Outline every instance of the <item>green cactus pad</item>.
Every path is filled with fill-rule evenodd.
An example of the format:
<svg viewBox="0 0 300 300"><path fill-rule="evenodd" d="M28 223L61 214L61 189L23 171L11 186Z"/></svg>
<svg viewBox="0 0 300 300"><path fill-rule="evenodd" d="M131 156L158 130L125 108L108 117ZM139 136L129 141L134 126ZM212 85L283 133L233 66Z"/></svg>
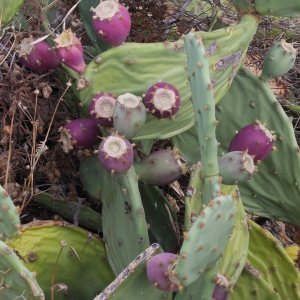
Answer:
<svg viewBox="0 0 300 300"><path fill-rule="evenodd" d="M29 270L37 272L36 278L40 285L44 290L46 299L51 299L51 286L53 275L54 277L54 284L58 284L54 289L54 300L65 299L91 299L104 289L114 279L114 275L107 261L104 242L96 236L80 228L64 222L58 221L36 221L22 226L22 234L9 241L9 245L20 254L22 263L26 262L26 266ZM62 241L66 241L66 246L62 247ZM68 287L65 295L64 285ZM56 271L54 276L54 271L57 259Z"/></svg>
<svg viewBox="0 0 300 300"><path fill-rule="evenodd" d="M34 201L43 207L53 212L54 213L59 215L69 222L74 222L74 214L78 207L78 202L72 201L64 202L66 201L56 200L54 199L54 195L45 192L41 192L33 196L33 201ZM78 222L79 226L92 230L96 232L102 232L102 219L101 215L89 207L82 204L80 207L78 218L79 218Z"/></svg>
<svg viewBox="0 0 300 300"><path fill-rule="evenodd" d="M253 181L249 181L239 184L239 188L242 196L242 200L246 211L253 214L269 218L278 219L282 221L299 225L300 221L299 207L300 203L300 190L298 182L300 177L300 156L291 121L287 116L273 94L268 84L260 80L251 72L247 69L243 67L236 76L231 88L217 106L216 117L219 121L219 125L217 128L217 138L220 143L219 153L226 153L231 140L234 136L236 131L253 122L259 120L266 123L269 129L275 131L277 139L274 144L277 150L272 152L259 164L259 171L253 174ZM243 114L243 118L236 118L238 114Z"/></svg>
<svg viewBox="0 0 300 300"><path fill-rule="evenodd" d="M140 193L142 200L146 216L146 220L149 225L149 238L151 243L158 243L165 252L169 252L176 253L179 247L179 232L177 217L173 207L171 206L169 202L159 189L158 187L149 185L139 184Z"/></svg>
<svg viewBox="0 0 300 300"><path fill-rule="evenodd" d="M5 191L1 185L0 187L0 240L5 241L15 236L19 233L20 223L19 215L17 209L8 194L6 190Z"/></svg>
<svg viewBox="0 0 300 300"><path fill-rule="evenodd" d="M185 230L189 231L195 222L202 208L203 203L202 199L202 195L204 188L204 181L201 177L202 172L202 168L201 163L199 163L191 167L190 178L189 184L185 192L185 196L184 200L185 204L185 220L184 224Z"/></svg>
<svg viewBox="0 0 300 300"><path fill-rule="evenodd" d="M279 16L284 17L300 17L300 2L297 0L284 1L280 0L271 0L273 1L265 0L255 0L254 3L256 11L260 14L263 15Z"/></svg>
<svg viewBox="0 0 300 300"><path fill-rule="evenodd" d="M8 26L15 16L15 15L19 9L20 9L24 2L24 0L13 0L15 1L7 0L0 0L0 30Z"/></svg>
<svg viewBox="0 0 300 300"><path fill-rule="evenodd" d="M195 164L197 164L197 162L201 160L200 147L200 146L196 129L196 126L193 126L186 131L182 133L172 137L170 140L173 147L179 149L180 155L186 160L186 164L189 168L190 167Z"/></svg>
<svg viewBox="0 0 300 300"><path fill-rule="evenodd" d="M246 212L265 217L272 218L297 225L300 225L300 216L299 212L300 200L300 190L298 181L300 177L300 156L292 124L272 92L268 84L260 80L250 71L243 66L235 78L231 87L225 96L216 107L216 119L220 121L217 130L217 139L220 143L219 149L219 155L227 152L229 144L237 131L247 125L259 120L262 122L266 122L269 129L275 131L277 138L274 145L278 150L270 153L268 157L259 165L259 172L254 173L253 177L253 181L248 181L239 185L239 187ZM179 140L175 137L171 140L183 156L186 152L189 164L196 163L199 159L195 150L197 147L197 136L196 125L189 130L181 134ZM244 118L236 118L238 114L242 114Z"/></svg>
<svg viewBox="0 0 300 300"><path fill-rule="evenodd" d="M231 289L235 286L246 262L248 254L249 240L249 235L248 224L246 220L246 215L240 196L239 190L237 186L231 186L221 185L221 191L225 192L229 195L231 194L234 199L237 211L235 219L234 228L231 236L223 253L218 262L218 272L226 277L228 281L228 288Z"/></svg>
<svg viewBox="0 0 300 300"><path fill-rule="evenodd" d="M252 0L232 0L232 1L237 9L240 13L253 13L251 12L255 11L254 5L254 1Z"/></svg>
<svg viewBox="0 0 300 300"><path fill-rule="evenodd" d="M176 293L174 300L211 300L212 295L215 287L215 283L214 280L216 276L218 268L218 264L215 265L215 266L205 271L199 278L199 279L194 282L190 284L186 287L182 289L183 290L178 293Z"/></svg>
<svg viewBox="0 0 300 300"><path fill-rule="evenodd" d="M176 86L182 96L182 104L174 120L167 119L159 120L148 114L146 123L134 139L138 140L153 139L164 139L184 131L191 127L194 121L194 114L192 106L189 100L190 91L187 83L186 56L183 39L176 42L154 43L149 44L127 43L119 47L108 50L97 57L90 63L78 82L81 100L86 110L93 96L99 92L109 92L119 95L128 92L141 97L147 91L149 87L160 79ZM249 15L245 15L237 25L228 30L222 29L211 32L197 32L202 36L211 65L210 74L214 81L215 101L218 102L226 92L237 70L257 27L257 20Z"/></svg>
<svg viewBox="0 0 300 300"><path fill-rule="evenodd" d="M262 228L251 220L248 220L251 227L250 232L249 255L248 253L247 263L238 281L237 286L229 297L228 300L253 299L259 299L263 300L268 299L291 299L296 300L300 299L300 288L299 290L300 277L299 273L295 267L293 262L277 239L268 231ZM258 246L263 244L263 247Z"/></svg>
<svg viewBox="0 0 300 300"><path fill-rule="evenodd" d="M210 201L210 203L203 209L190 231L183 235L184 239L175 270L177 272L176 276L184 287L197 280L200 275L206 270L212 267L218 260L224 251L233 228L235 217L236 209L231 195L222 195Z"/></svg>
<svg viewBox="0 0 300 300"><path fill-rule="evenodd" d="M120 273L137 255L146 249L150 245L149 240L147 223L145 217L145 213L139 191L137 178L133 166L125 173L113 175L100 166L101 181L105 187L101 194L102 206L102 221L103 234L107 247L107 252L108 260L113 270L116 275Z"/></svg>
<svg viewBox="0 0 300 300"><path fill-rule="evenodd" d="M93 156L90 157L85 157L85 158L81 160L80 164L79 173L79 177L82 184L85 189L94 199L99 200L101 199L101 194L103 187L103 182L100 180L102 179L101 174L101 169L98 158L99 157Z"/></svg>
<svg viewBox="0 0 300 300"><path fill-rule="evenodd" d="M0 241L0 266L1 270L0 275L1 286L0 293L0 299L31 299L35 300L40 299L44 300L45 298L44 294L42 290L39 286L35 278L35 274L30 272L20 261L16 254L15 255L14 250L7 246L4 242Z"/></svg>
<svg viewBox="0 0 300 300"><path fill-rule="evenodd" d="M147 276L146 269L146 261L151 255L155 255L163 252L158 244L153 244L137 256L119 275L101 294L94 298L94 300L104 300L108 299L121 300L139 300L150 299L165 300L163 299L172 300L172 293L164 292L159 290L151 284Z"/></svg>

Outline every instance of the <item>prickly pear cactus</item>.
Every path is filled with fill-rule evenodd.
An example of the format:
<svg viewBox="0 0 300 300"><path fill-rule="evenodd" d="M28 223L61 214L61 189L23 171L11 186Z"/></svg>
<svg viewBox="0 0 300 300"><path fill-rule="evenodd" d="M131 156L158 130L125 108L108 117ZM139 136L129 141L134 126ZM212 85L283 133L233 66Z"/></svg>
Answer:
<svg viewBox="0 0 300 300"><path fill-rule="evenodd" d="M101 166L99 166L101 182L105 188L101 194L102 206L102 219L103 237L107 247L107 252L108 260L115 274L119 274L137 255L146 249L150 245L148 231L148 226L145 217L145 213L139 191L138 183L133 166L125 173L114 175L107 171Z"/></svg>
<svg viewBox="0 0 300 300"><path fill-rule="evenodd" d="M104 289L115 277L107 261L104 242L96 236L80 228L66 222L56 221L37 221L22 226L22 234L12 240L8 243L13 249L18 251L22 262L28 269L37 273L36 278L39 284L44 290L46 299L50 299L54 297L55 300L66 299L91 299ZM53 297L51 295L53 288ZM23 268L23 265L19 262Z"/></svg>
<svg viewBox="0 0 300 300"><path fill-rule="evenodd" d="M19 215L17 209L11 199L6 190L5 191L1 185L0 188L0 240L5 241L15 236L19 233L20 226L20 222Z"/></svg>
<svg viewBox="0 0 300 300"><path fill-rule="evenodd" d="M253 177L253 181L244 182L239 185L243 203L247 212L266 217L280 220L298 225L300 224L299 205L299 199L300 192L298 183L300 176L300 160L298 148L291 122L274 96L268 84L260 80L246 68L242 68L237 75L230 90L219 103L216 110L216 116L220 123L217 129L217 137L220 143L219 153L225 152L226 153L230 142L235 135L235 131L257 120L267 124L267 127L275 132L277 138L274 144L276 150L270 153L262 162L259 166L259 172L254 173ZM243 112L243 118L236 118L233 116ZM230 108L235 107L234 111Z"/></svg>
<svg viewBox="0 0 300 300"><path fill-rule="evenodd" d="M143 300L146 296L148 300L149 299L165 300L163 299L172 300L172 293L160 291L152 285L148 279L146 272L146 262L149 257L157 254L162 253L162 251L158 244L153 244L141 253L131 262L124 269L111 284L96 297L95 296L94 300L104 300L108 299L121 300L129 300L133 299L138 300Z"/></svg>
<svg viewBox="0 0 300 300"><path fill-rule="evenodd" d="M231 194L235 202L236 208L236 215L235 219L234 228L223 253L218 262L218 272L226 278L228 282L225 288L229 290L234 288L239 278L245 264L248 256L249 240L249 235L248 224L246 218L246 214L241 199L239 190L237 186L231 186L221 185L221 191L227 193L228 195Z"/></svg>
<svg viewBox="0 0 300 300"><path fill-rule="evenodd" d="M276 139L274 145L277 149L271 152L267 158L265 158L259 166L259 172L253 173L253 180L239 184L239 188L242 196L242 200L246 211L258 215L269 218L273 218L298 225L300 224L299 207L299 189L300 167L294 167L299 166L300 162L298 147L291 122L275 97L268 84L261 80L245 67L242 67L234 79L230 89L216 107L216 118L219 122L216 132L217 139L220 143L218 154L227 153L229 144L239 129L258 120L266 124L269 129L275 131ZM172 138L172 143L188 161L189 165L199 162L200 157L200 153L196 150L200 148L197 136L196 126L177 136ZM237 114L243 114L243 118L236 118Z"/></svg>
<svg viewBox="0 0 300 300"><path fill-rule="evenodd" d="M146 123L133 140L158 139L164 139L184 131L193 126L194 122L194 114L192 106L189 100L190 92L187 82L188 74L186 68L186 59L185 46L182 39L176 42L154 43L149 44L127 43L119 47L111 49L96 57L87 67L78 82L81 100L86 110L91 100L98 91L121 95L128 92L140 97L147 92L148 88L159 80L162 80L176 86L182 97L182 104L174 120L167 119L158 121L154 116L148 114ZM257 19L249 15L244 15L238 25L232 27L229 31L222 29L211 32L199 32L203 39L211 67L210 71L211 77L214 81L215 101L218 102L226 92L244 56L257 27ZM161 57L169 57L162 61Z"/></svg>
<svg viewBox="0 0 300 300"><path fill-rule="evenodd" d="M20 261L18 257L15 253L13 249L6 245L4 242L0 241L0 267L1 271L0 274L1 286L0 295L1 299L32 299L36 300L39 299L44 300L45 298L44 293L38 284L35 277L36 274L29 271Z"/></svg>
<svg viewBox="0 0 300 300"><path fill-rule="evenodd" d="M274 78L276 78L285 74L291 69L294 64L296 59L297 49L294 48L292 43L288 43L284 40L281 41L273 45L268 51L265 57L262 72L260 78L265 81L268 81Z"/></svg>
<svg viewBox="0 0 300 300"><path fill-rule="evenodd" d="M78 202L72 201L64 201L55 199L54 195L44 192L40 192L33 196L33 200L39 205L49 210L49 211L59 215L67 221L72 223L76 221L78 222L78 225L84 228L92 230L96 232L102 232L102 219L101 215L94 210L87 206Z"/></svg>
<svg viewBox="0 0 300 300"><path fill-rule="evenodd" d="M247 262L238 281L237 286L229 297L228 300L243 299L300 299L300 292L299 288L300 280L300 276L291 259L285 251L283 247L277 239L268 231L262 228L248 218L250 234L249 251ZM258 247L258 245L263 245L263 247Z"/></svg>
<svg viewBox="0 0 300 300"><path fill-rule="evenodd" d="M8 0L0 0L0 29L8 26L15 16L15 15L19 9L20 9L24 2L24 0L16 0L12 1Z"/></svg>
<svg viewBox="0 0 300 300"><path fill-rule="evenodd" d="M284 2L280 0L272 0L271 2L267 0L255 0L254 3L255 8L258 13L262 15L268 15L286 17L296 17L294 18L300 17L300 5L299 1L295 0L287 1L289 2Z"/></svg>

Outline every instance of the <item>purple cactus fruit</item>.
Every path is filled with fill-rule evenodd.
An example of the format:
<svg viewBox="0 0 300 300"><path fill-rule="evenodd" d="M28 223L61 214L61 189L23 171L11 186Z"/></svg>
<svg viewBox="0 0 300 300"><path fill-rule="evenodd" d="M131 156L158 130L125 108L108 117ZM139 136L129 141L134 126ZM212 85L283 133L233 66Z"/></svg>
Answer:
<svg viewBox="0 0 300 300"><path fill-rule="evenodd" d="M98 153L98 158L100 162L105 169L113 174L118 174L123 173L129 170L133 163L134 157L133 147L130 142L123 137L115 133L103 139L99 146Z"/></svg>
<svg viewBox="0 0 300 300"><path fill-rule="evenodd" d="M96 122L102 126L107 127L112 127L113 125L113 116L115 105L117 101L117 99L116 95L109 93L98 93L92 100L90 103L89 108L91 118L95 119Z"/></svg>
<svg viewBox="0 0 300 300"><path fill-rule="evenodd" d="M174 119L176 114L180 107L181 100L180 95L176 87L168 83L164 82L158 82L150 87L147 92L144 99L145 105L148 111L153 115L158 118L169 118Z"/></svg>
<svg viewBox="0 0 300 300"><path fill-rule="evenodd" d="M227 300L227 299L229 295L228 289L227 289L222 286L215 285L214 291L213 292L212 299L217 300Z"/></svg>
<svg viewBox="0 0 300 300"><path fill-rule="evenodd" d="M127 9L121 4L116 0L108 0L104 1L101 1L99 5L95 8L90 9L93 13L92 21L93 27L97 35L104 41L109 44L113 46L120 46L124 41L128 35L130 31L131 25L131 20L130 15Z"/></svg>
<svg viewBox="0 0 300 300"><path fill-rule="evenodd" d="M227 300L228 297L230 293L229 288L229 284L230 286L228 279L223 275L219 273L218 272L214 280L214 281L216 284L213 292L212 299L217 300Z"/></svg>
<svg viewBox="0 0 300 300"><path fill-rule="evenodd" d="M150 282L157 288L163 291L176 292L180 290L181 286L179 282L175 277L173 269L175 261L177 260L177 257L174 253L161 253L149 258L146 265L147 271L147 275Z"/></svg>
<svg viewBox="0 0 300 300"><path fill-rule="evenodd" d="M59 56L64 64L75 71L81 74L85 70L86 66L84 59L83 49L81 42L71 30L72 29L67 29L69 30L64 30L61 34L56 36L55 40L55 46L57 50Z"/></svg>
<svg viewBox="0 0 300 300"><path fill-rule="evenodd" d="M39 42L35 44L31 44L37 39L31 36L28 38L24 38L21 42L18 47L19 61L31 70L36 71L47 71L52 69L56 67L60 64L61 60L58 55L56 51L49 46L47 42L43 41Z"/></svg>
<svg viewBox="0 0 300 300"><path fill-rule="evenodd" d="M237 151L244 151L248 150L248 154L254 157L254 163L262 160L267 157L270 152L272 151L275 138L272 134L272 132L267 129L261 122L257 121L255 123L247 125L240 130L238 132L232 140L228 148L228 152Z"/></svg>
<svg viewBox="0 0 300 300"><path fill-rule="evenodd" d="M62 143L63 150L67 153L71 150L77 150L89 148L96 144L102 135L98 125L93 119L89 118L81 118L73 120L65 125L59 129L60 133L60 140L58 141Z"/></svg>

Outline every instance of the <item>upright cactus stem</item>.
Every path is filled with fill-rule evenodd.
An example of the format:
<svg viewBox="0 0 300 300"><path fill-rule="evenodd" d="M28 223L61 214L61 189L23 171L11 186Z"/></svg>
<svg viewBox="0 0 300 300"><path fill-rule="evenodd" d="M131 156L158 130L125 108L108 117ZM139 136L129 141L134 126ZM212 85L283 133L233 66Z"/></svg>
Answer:
<svg viewBox="0 0 300 300"><path fill-rule="evenodd" d="M205 177L205 186L209 187L204 190L203 204L207 204L212 199L214 194L218 192L220 188L219 183L219 170L217 154L218 145L215 133L218 122L215 118L215 108L213 88L209 73L209 65L208 56L203 45L202 38L203 37L191 31L185 38L185 42L187 55L187 59L192 101L194 108L197 127L198 136L200 144L200 149L202 161L203 173Z"/></svg>
<svg viewBox="0 0 300 300"><path fill-rule="evenodd" d="M217 155L217 148L218 144L215 135L215 129L218 123L215 117L215 106L214 101L213 86L210 79L209 70L209 61L202 41L202 37L191 32L185 37L185 43L186 47L189 77L191 88L192 101L194 108L198 131L198 135L200 143L201 154L203 162L203 171L205 176L208 177L214 176L219 174L219 171Z"/></svg>

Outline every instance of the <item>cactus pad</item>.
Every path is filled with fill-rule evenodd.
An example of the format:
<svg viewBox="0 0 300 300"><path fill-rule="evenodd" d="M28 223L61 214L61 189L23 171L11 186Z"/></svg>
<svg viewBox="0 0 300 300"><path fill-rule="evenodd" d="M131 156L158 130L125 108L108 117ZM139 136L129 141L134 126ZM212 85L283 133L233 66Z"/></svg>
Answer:
<svg viewBox="0 0 300 300"><path fill-rule="evenodd" d="M7 191L4 190L2 186L0 186L0 240L5 241L15 236L19 233L20 223L19 215L17 209L13 203L10 197L7 192Z"/></svg>
<svg viewBox="0 0 300 300"><path fill-rule="evenodd" d="M37 272L36 278L40 285L44 290L46 299L51 299L51 284L54 277L54 300L65 299L91 299L104 289L114 278L113 273L107 261L106 256L105 247L103 241L96 236L82 229L65 222L57 221L37 221L22 226L22 234L10 241L9 244L19 253L22 258L22 262L26 261L26 266L29 270ZM62 240L67 244L62 247ZM66 285L68 289L64 289Z"/></svg>

